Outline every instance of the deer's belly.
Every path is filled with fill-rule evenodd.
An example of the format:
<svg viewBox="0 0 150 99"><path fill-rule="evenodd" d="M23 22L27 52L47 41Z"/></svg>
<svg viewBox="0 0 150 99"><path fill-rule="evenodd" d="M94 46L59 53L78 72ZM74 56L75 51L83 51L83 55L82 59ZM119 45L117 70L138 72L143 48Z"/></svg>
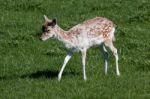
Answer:
<svg viewBox="0 0 150 99"><path fill-rule="evenodd" d="M66 48L70 49L77 52L78 51L79 51L85 48L86 49L87 49L95 45L100 45L104 40L100 37L96 37L98 38L89 38L91 39L85 38L79 38L75 40L74 41L74 42L66 44Z"/></svg>
<svg viewBox="0 0 150 99"><path fill-rule="evenodd" d="M82 40L78 41L75 41L77 42L65 44L66 48L70 49L76 52L77 52L83 49L84 48L88 48L90 46L88 41L86 40Z"/></svg>

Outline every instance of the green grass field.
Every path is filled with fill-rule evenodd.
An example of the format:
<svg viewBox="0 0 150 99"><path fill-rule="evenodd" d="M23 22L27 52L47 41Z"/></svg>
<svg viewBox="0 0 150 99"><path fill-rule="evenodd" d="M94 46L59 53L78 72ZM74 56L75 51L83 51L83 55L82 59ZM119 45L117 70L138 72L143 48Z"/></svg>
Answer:
<svg viewBox="0 0 150 99"><path fill-rule="evenodd" d="M150 99L150 0L0 0L0 99ZM87 81L83 81L81 58L80 53L76 53L66 67L60 82L57 79L57 75L60 69L66 54L63 44L53 39L43 42L39 40L38 36L41 32L41 27L43 23L43 15L46 14L50 18L57 18L59 25L66 30L83 21L98 16L106 17L113 21L116 25L116 34L115 32L116 40L115 45L118 49L120 59L119 61L121 76L119 77L116 76L114 59L111 52L109 56L109 71L107 76L104 75L104 70L103 61L98 47L94 47L88 50L86 71L87 75Z"/></svg>

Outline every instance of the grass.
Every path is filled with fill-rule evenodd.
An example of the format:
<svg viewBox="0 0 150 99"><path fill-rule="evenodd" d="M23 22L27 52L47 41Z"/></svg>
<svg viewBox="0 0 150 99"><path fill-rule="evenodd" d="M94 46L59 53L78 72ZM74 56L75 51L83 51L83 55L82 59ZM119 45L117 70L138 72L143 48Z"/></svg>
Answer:
<svg viewBox="0 0 150 99"><path fill-rule="evenodd" d="M148 0L85 0L16 0L1 0L0 3L0 69L0 99L73 99L150 99L150 28L150 15L149 11L150 7L150 1ZM57 18L59 25L66 30L79 23L85 20L98 16L106 17L112 20L116 25L117 30L116 33L116 40L115 45L118 49L120 59L119 61L121 76L117 77L115 73L114 59L112 55L109 56L109 71L107 76L104 75L104 71L103 64L99 50L97 47L92 48L88 50L87 67L87 76L88 80L85 82L82 78L82 67L79 53L75 54L67 66L66 66L61 83L57 81L57 75L60 69L66 54L63 44L53 39L43 42L39 41L37 34L41 33L41 26L43 23L43 15L46 14L50 18Z"/></svg>

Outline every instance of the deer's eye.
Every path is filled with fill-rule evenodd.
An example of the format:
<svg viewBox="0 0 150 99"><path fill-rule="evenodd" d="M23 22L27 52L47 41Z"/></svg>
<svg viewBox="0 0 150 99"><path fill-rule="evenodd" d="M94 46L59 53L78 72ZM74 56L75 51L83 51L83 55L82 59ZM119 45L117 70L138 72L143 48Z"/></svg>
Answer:
<svg viewBox="0 0 150 99"><path fill-rule="evenodd" d="M46 30L49 32L51 30Z"/></svg>

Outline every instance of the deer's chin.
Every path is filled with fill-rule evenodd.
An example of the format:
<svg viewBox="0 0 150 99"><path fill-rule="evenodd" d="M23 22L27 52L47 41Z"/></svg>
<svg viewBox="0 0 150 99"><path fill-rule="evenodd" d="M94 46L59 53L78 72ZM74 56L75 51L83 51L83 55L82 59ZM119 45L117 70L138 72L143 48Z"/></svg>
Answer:
<svg viewBox="0 0 150 99"><path fill-rule="evenodd" d="M40 40L43 41L45 41L49 38L42 38L41 36Z"/></svg>

